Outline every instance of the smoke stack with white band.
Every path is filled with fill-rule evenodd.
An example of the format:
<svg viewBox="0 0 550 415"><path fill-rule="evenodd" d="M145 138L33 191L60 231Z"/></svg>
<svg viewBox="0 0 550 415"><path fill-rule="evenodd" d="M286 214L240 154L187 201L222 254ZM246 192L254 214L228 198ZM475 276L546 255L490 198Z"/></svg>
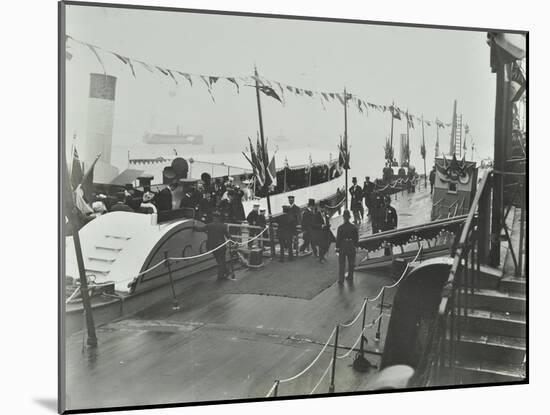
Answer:
<svg viewBox="0 0 550 415"><path fill-rule="evenodd" d="M90 82L87 129L86 166L90 166L95 159L97 155L101 153L101 157L98 161L94 170L94 182L103 183L109 183L112 179L118 175L118 169L111 165L111 154L116 84L117 78L113 76L104 74L90 73Z"/></svg>

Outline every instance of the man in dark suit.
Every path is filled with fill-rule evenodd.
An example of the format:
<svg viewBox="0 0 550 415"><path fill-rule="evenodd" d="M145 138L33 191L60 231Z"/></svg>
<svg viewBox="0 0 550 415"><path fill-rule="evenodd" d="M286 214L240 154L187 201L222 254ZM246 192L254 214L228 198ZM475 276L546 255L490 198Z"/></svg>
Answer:
<svg viewBox="0 0 550 415"><path fill-rule="evenodd" d="M374 193L375 187L374 183L370 181L370 177L368 175L366 178L365 176L365 181L363 187L363 195L366 208L367 206L368 212L368 216L371 216L371 220L372 218L372 213L374 197Z"/></svg>
<svg viewBox="0 0 550 415"><path fill-rule="evenodd" d="M213 222L207 224L195 223L194 228L195 231L204 232L207 234L206 249L209 251L214 250L213 255L216 261L218 267L217 278L219 280L226 279L228 275L226 265L226 245L223 245L226 240L230 238L227 225L223 223L219 212L213 212Z"/></svg>
<svg viewBox="0 0 550 415"><path fill-rule="evenodd" d="M178 185L177 181L169 184L169 186L161 190L158 194L155 201L156 201L157 211L166 211L172 209L172 194L176 189Z"/></svg>
<svg viewBox="0 0 550 415"><path fill-rule="evenodd" d="M129 212L134 212L134 211L126 202L126 197L125 192L121 191L123 192L118 192L116 195L117 199L117 203L112 206L111 205L110 212L120 211Z"/></svg>
<svg viewBox="0 0 550 415"><path fill-rule="evenodd" d="M336 241L336 250L339 255L339 277L338 282L341 286L344 283L346 259L348 263L348 274L347 278L348 282L352 283L355 264L356 252L356 247L359 239L357 227L350 223L350 214L349 210L344 210L343 217L344 223L338 227Z"/></svg>
<svg viewBox="0 0 550 415"><path fill-rule="evenodd" d="M285 250L289 250L288 251L289 262L293 260L293 251L292 242L293 236L295 232L296 226L295 218L290 212L289 206L285 205L283 208L283 214L276 219L276 223L278 224L278 236L280 247L280 261L283 262Z"/></svg>
<svg viewBox="0 0 550 415"><path fill-rule="evenodd" d="M397 228L398 218L396 210L391 204L391 196L385 196L384 200L384 204L382 222L382 231L387 231L392 230ZM392 249L391 245L387 243L385 247L385 255L387 256L392 254Z"/></svg>
<svg viewBox="0 0 550 415"><path fill-rule="evenodd" d="M255 204L254 203L253 208L247 216L246 221L247 219L248 225L255 227L260 225L258 223L259 217L259 204ZM258 233L258 229L250 228L249 231L249 237L251 238L255 237ZM250 241L248 244L249 249L252 245L254 241Z"/></svg>
<svg viewBox="0 0 550 415"><path fill-rule="evenodd" d="M363 218L363 212L364 214L362 199L363 201L363 191L361 187L357 183L357 178L353 176L352 181L353 185L350 187L349 192L351 196L350 208L353 213L354 219L354 224L360 224Z"/></svg>
<svg viewBox="0 0 550 415"><path fill-rule="evenodd" d="M302 215L302 220L301 224L303 233L303 243L300 248L300 252L305 252L310 246L315 256L317 256L317 249L315 245L312 240L312 228L313 220L315 205L315 199L309 199L308 204Z"/></svg>
<svg viewBox="0 0 550 415"><path fill-rule="evenodd" d="M301 226L302 220L302 215L301 210L295 203L295 198L292 194L288 196L289 206L289 213L293 218L294 222L296 225L294 226ZM298 242L296 232L292 235L293 249L298 249L298 245L297 247Z"/></svg>
<svg viewBox="0 0 550 415"><path fill-rule="evenodd" d="M325 261L325 256L329 249L330 243L334 242L335 239L330 228L330 219L324 202L320 202L320 209L314 214L312 227L313 233L313 238L315 243L318 247L319 253L319 262L324 263Z"/></svg>

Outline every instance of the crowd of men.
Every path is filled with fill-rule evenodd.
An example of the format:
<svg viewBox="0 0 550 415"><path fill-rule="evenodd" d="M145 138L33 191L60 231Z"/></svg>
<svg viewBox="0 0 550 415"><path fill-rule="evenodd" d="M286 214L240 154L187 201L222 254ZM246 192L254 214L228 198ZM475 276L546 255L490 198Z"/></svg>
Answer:
<svg viewBox="0 0 550 415"><path fill-rule="evenodd" d="M149 186L145 186L143 190L134 188L133 184L127 184L123 190L119 191L113 196L106 196L100 193L95 195L90 207L82 209L86 221L110 212L119 211L143 213L149 214L163 212L178 209L185 209L185 216L194 218L207 223L212 222L214 211L219 212L222 221L228 223L240 223L246 219L242 201L246 194L238 184L234 184L233 178L227 177L224 181L205 184L203 181L183 182L175 181L156 193Z"/></svg>
<svg viewBox="0 0 550 415"><path fill-rule="evenodd" d="M397 213L391 205L391 199L389 195L384 195L376 189L375 184L370 181L370 177L367 176L362 187L357 184L357 177L352 177L352 185L349 189L350 197L350 209L353 214L354 225L359 225L368 217L370 217L372 228L372 232L376 233L397 228ZM364 207L368 210L365 216L365 211Z"/></svg>

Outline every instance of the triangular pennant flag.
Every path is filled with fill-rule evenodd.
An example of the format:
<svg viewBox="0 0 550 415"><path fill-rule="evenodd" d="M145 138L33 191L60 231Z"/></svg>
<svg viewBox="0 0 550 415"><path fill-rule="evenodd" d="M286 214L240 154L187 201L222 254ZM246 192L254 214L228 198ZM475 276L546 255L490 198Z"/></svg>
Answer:
<svg viewBox="0 0 550 415"><path fill-rule="evenodd" d="M313 92L309 90L304 90L304 93L309 96L311 97L313 96Z"/></svg>
<svg viewBox="0 0 550 415"><path fill-rule="evenodd" d="M345 103L343 97L339 94L335 94L338 99L343 106Z"/></svg>
<svg viewBox="0 0 550 415"><path fill-rule="evenodd" d="M171 78L173 79L176 84L178 84L178 83L172 71L168 69L166 69L166 70Z"/></svg>
<svg viewBox="0 0 550 415"><path fill-rule="evenodd" d="M360 99L356 99L356 103L358 108L361 114L362 112L363 114L362 101Z"/></svg>
<svg viewBox="0 0 550 415"><path fill-rule="evenodd" d="M165 70L162 68L158 66L155 66L157 70L158 70L163 74L166 76L169 76L169 73Z"/></svg>
<svg viewBox="0 0 550 415"><path fill-rule="evenodd" d="M328 97L327 93L323 92L321 94L324 99L328 102L329 101L329 97Z"/></svg>
<svg viewBox="0 0 550 415"><path fill-rule="evenodd" d="M104 74L106 74L106 70L103 62L97 51L95 46L91 45L86 43L85 45L89 47L89 48L93 53L101 65L103 69Z"/></svg>
<svg viewBox="0 0 550 415"><path fill-rule="evenodd" d="M276 82L277 85L280 91L280 98L282 99L283 105L285 101L284 96L284 90L282 85L278 82Z"/></svg>
<svg viewBox="0 0 550 415"><path fill-rule="evenodd" d="M209 94L210 95L213 102L215 102L215 100L212 94L211 90L211 86L209 82L209 81L206 76L202 75L199 77L202 79L206 86Z"/></svg>
<svg viewBox="0 0 550 415"><path fill-rule="evenodd" d="M189 82L190 86L194 85L193 84L192 79L190 75L191 74L180 72L182 71L177 71L178 74L182 76Z"/></svg>
<svg viewBox="0 0 550 415"><path fill-rule="evenodd" d="M151 73L154 73L153 69L147 64L145 62L141 61L136 61L139 63L147 70Z"/></svg>
<svg viewBox="0 0 550 415"><path fill-rule="evenodd" d="M321 105L322 103L323 110L327 111L326 110L326 108L323 97L321 96L320 99ZM323 94L319 94L321 95Z"/></svg>
<svg viewBox="0 0 550 415"><path fill-rule="evenodd" d="M287 90L289 90L290 92L294 92L293 87L288 85L286 86Z"/></svg>
<svg viewBox="0 0 550 415"><path fill-rule="evenodd" d="M219 77L210 76L209 79L210 86L212 86L217 82L218 78Z"/></svg>
<svg viewBox="0 0 550 415"><path fill-rule="evenodd" d="M334 99L335 98L335 94L333 93L332 93L327 94L331 97L330 98Z"/></svg>
<svg viewBox="0 0 550 415"><path fill-rule="evenodd" d="M239 85L236 80L237 79L230 77L226 77L228 78L224 78L228 81L234 84L235 85L237 89L237 93L239 93Z"/></svg>
<svg viewBox="0 0 550 415"><path fill-rule="evenodd" d="M275 99L276 99L282 103L282 101L278 94L273 90L273 88L263 85L265 86L258 86L258 89L266 95L267 95Z"/></svg>
<svg viewBox="0 0 550 415"><path fill-rule="evenodd" d="M115 56L125 64L129 66L134 77L134 78L136 77L134 69L132 64L129 58L125 57L115 53L113 53Z"/></svg>

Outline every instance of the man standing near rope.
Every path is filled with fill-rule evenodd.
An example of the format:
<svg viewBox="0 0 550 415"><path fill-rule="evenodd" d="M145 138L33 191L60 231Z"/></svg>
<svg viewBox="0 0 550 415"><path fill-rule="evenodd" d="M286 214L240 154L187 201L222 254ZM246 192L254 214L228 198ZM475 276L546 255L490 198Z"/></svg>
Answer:
<svg viewBox="0 0 550 415"><path fill-rule="evenodd" d="M207 251L212 251L218 267L217 278L219 280L227 279L228 275L226 265L226 240L230 239L227 225L222 222L220 213L216 211L213 214L213 222L206 224L195 224L193 228L196 231L205 232L207 235L206 247Z"/></svg>
<svg viewBox="0 0 550 415"><path fill-rule="evenodd" d="M353 276L355 264L356 252L356 247L358 243L358 228L350 223L350 214L349 210L344 210L343 215L344 223L338 227L336 241L336 251L339 256L339 274L338 284L341 285L344 283L346 259L348 263L348 273L347 280L351 285L353 282Z"/></svg>

